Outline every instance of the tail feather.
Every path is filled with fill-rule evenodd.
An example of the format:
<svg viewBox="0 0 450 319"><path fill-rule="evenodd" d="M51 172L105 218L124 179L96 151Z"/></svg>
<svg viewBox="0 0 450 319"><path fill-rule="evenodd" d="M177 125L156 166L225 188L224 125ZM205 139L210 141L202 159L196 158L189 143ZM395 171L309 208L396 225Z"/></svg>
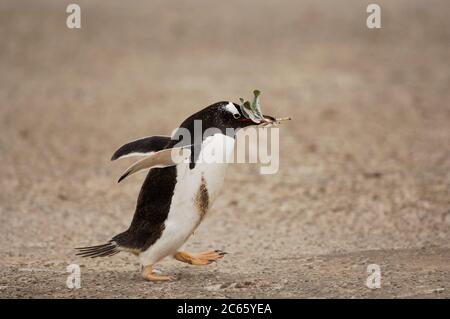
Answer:
<svg viewBox="0 0 450 319"><path fill-rule="evenodd" d="M76 255L78 256L95 258L97 257L101 257L112 256L120 252L119 246L118 246L116 242L112 241L110 241L107 243L102 245L74 248L78 251Z"/></svg>

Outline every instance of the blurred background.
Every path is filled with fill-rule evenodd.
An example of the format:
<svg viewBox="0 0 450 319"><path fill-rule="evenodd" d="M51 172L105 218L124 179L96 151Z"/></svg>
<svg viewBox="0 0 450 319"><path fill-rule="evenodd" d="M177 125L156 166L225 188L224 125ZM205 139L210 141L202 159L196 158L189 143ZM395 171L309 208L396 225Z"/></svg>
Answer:
<svg viewBox="0 0 450 319"><path fill-rule="evenodd" d="M5 1L0 2L0 124L0 297L436 297L450 297L450 72L450 2L443 0L347 1L117 1L75 1L81 8L81 29L66 28L68 1ZM161 264L162 271L179 275L179 281L156 286L141 280L136 258L121 254L109 259L81 259L74 256L73 247L100 244L129 227L143 175L137 175L118 185L116 180L131 161L110 163L110 155L123 143L146 135L169 134L187 116L214 102L249 97L254 88L262 90L262 108L265 113L294 118L280 127L280 169L277 175L259 175L258 165L230 165L225 187L207 219L189 241L186 250L222 249L230 253L220 263L204 268L194 268L168 260ZM72 291L66 288L66 265L73 263L82 265L82 289ZM365 286L366 266L374 262L383 270L382 289L370 290ZM381 6L382 29L366 28L366 6L373 1Z"/></svg>

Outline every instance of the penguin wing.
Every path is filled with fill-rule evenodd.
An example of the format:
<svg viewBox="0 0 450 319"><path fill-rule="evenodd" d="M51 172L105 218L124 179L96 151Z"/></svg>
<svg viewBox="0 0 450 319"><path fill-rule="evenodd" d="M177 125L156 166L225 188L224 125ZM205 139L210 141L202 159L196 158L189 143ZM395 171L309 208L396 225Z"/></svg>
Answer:
<svg viewBox="0 0 450 319"><path fill-rule="evenodd" d="M113 161L122 158L133 156L145 156L163 149L168 145L172 138L168 136L152 136L139 139L128 143L120 147L112 156L111 161Z"/></svg>
<svg viewBox="0 0 450 319"><path fill-rule="evenodd" d="M185 146L165 149L158 151L139 161L130 166L119 179L118 182L119 183L124 179L129 176L141 170L149 168L160 168L177 165L184 162L188 162L190 157L191 152L190 149L191 145Z"/></svg>

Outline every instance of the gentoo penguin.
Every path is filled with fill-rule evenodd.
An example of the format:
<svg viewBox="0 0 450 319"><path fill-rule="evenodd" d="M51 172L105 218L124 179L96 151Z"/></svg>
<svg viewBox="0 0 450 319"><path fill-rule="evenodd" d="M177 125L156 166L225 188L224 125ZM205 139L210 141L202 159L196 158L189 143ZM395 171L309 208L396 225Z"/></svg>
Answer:
<svg viewBox="0 0 450 319"><path fill-rule="evenodd" d="M233 153L236 130L253 125L267 125L277 122L273 117L262 115L259 104L259 91L254 91L254 98L252 102L241 100L241 105L227 101L215 103L192 115L184 121L172 136L152 136L136 140L121 147L112 155L112 160L132 156L143 156L145 157L133 165L123 174L119 181L141 169L150 168L139 194L134 216L130 226L127 230L115 236L105 244L96 246L77 248L77 255L85 257L100 257L111 256L123 251L137 255L142 266L142 277L150 281L165 281L173 278L153 273L153 266L167 256L173 256L176 260L194 265L207 265L223 257L225 253L219 250L193 254L179 250L202 221L219 193L225 176L226 163L205 162L201 160L216 150L217 144L224 148L225 162L229 160ZM201 135L194 131L199 120L201 124ZM189 131L190 139L181 133Z"/></svg>

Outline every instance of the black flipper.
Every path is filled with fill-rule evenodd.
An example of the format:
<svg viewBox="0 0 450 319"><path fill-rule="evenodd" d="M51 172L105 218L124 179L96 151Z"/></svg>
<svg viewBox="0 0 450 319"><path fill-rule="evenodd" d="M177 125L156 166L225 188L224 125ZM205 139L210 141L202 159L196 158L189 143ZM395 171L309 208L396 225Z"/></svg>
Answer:
<svg viewBox="0 0 450 319"><path fill-rule="evenodd" d="M120 158L134 154L139 155L143 155L159 151L163 149L170 143L171 139L169 136L150 136L152 137L147 137L133 141L124 145L117 150L113 155L111 159L113 161Z"/></svg>
<svg viewBox="0 0 450 319"><path fill-rule="evenodd" d="M123 175L119 178L118 182L121 182L124 178L137 172L144 169L156 167L167 167L176 165L185 162L189 160L190 152L190 146L185 147L167 148L157 152L155 152L145 158L138 161L129 167Z"/></svg>

